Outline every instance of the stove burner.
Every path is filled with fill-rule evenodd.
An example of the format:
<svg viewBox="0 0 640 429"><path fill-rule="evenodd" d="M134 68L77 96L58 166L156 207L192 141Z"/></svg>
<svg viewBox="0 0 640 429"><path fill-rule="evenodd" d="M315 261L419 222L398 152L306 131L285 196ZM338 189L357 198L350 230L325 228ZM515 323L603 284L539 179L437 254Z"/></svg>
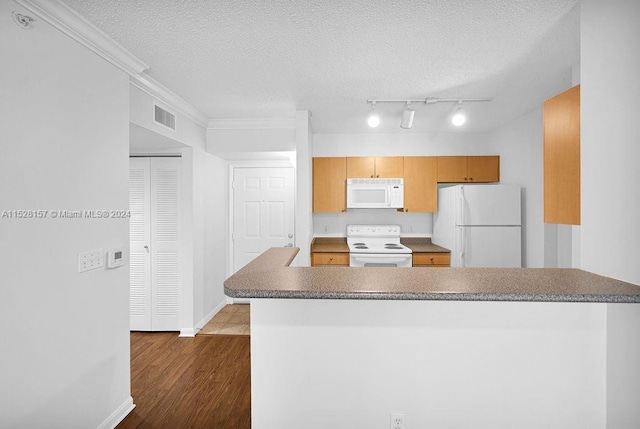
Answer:
<svg viewBox="0 0 640 429"><path fill-rule="evenodd" d="M398 246L385 245L385 249L402 249L402 247Z"/></svg>
<svg viewBox="0 0 640 429"><path fill-rule="evenodd" d="M353 246L357 249L367 249L369 248L365 245L355 245Z"/></svg>
<svg viewBox="0 0 640 429"><path fill-rule="evenodd" d="M356 243L353 243L354 246L364 246L367 244L360 242Z"/></svg>

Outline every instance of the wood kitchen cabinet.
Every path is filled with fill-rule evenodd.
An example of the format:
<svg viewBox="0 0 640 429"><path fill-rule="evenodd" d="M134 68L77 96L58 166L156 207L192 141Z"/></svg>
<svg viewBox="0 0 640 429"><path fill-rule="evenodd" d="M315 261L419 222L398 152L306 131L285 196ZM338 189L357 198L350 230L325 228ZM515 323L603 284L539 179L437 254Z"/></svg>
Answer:
<svg viewBox="0 0 640 429"><path fill-rule="evenodd" d="M313 159L313 197L312 208L313 212L335 212L337 213L346 211L346 157L318 157Z"/></svg>
<svg viewBox="0 0 640 429"><path fill-rule="evenodd" d="M321 253L311 253L311 266L320 266L324 265L333 266L349 266L349 253Z"/></svg>
<svg viewBox="0 0 640 429"><path fill-rule="evenodd" d="M404 157L404 207L401 211L408 212L437 212L437 157L421 156L413 156L411 157Z"/></svg>
<svg viewBox="0 0 640 429"><path fill-rule="evenodd" d="M413 253L413 267L450 267L450 253L441 252L435 253Z"/></svg>
<svg viewBox="0 0 640 429"><path fill-rule="evenodd" d="M437 158L437 181L443 183L482 183L499 182L500 178L500 156L441 156Z"/></svg>
<svg viewBox="0 0 640 429"><path fill-rule="evenodd" d="M545 101L543 105L543 139L544 193L544 222L576 225L580 225L581 220L580 205L580 174L580 86L578 85Z"/></svg>
<svg viewBox="0 0 640 429"><path fill-rule="evenodd" d="M404 175L404 157L346 157L347 169L347 178L402 178Z"/></svg>

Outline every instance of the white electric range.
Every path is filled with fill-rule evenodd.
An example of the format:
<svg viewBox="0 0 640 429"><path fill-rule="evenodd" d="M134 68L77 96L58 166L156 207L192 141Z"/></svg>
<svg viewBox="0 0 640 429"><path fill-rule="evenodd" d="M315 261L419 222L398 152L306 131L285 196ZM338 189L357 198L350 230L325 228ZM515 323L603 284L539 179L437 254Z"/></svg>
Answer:
<svg viewBox="0 0 640 429"><path fill-rule="evenodd" d="M412 267L412 250L400 243L400 237L401 229L400 225L347 225L347 243L350 253L350 267Z"/></svg>

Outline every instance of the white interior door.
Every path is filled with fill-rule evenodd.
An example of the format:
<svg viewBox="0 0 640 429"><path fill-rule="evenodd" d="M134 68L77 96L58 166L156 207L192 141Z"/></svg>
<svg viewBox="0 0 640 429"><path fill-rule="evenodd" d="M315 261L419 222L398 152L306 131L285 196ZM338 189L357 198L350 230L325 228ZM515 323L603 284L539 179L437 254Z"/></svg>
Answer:
<svg viewBox="0 0 640 429"><path fill-rule="evenodd" d="M271 247L295 246L294 230L294 175L293 168L289 167L270 168L264 167L254 167L250 168L236 167L233 171L233 231L232 235L233 259L233 269L234 273L267 249Z"/></svg>
<svg viewBox="0 0 640 429"><path fill-rule="evenodd" d="M180 251L181 199L181 166L179 158L130 158L130 208L131 212L130 225L130 329L145 331L171 331L180 329L180 299L181 277Z"/></svg>

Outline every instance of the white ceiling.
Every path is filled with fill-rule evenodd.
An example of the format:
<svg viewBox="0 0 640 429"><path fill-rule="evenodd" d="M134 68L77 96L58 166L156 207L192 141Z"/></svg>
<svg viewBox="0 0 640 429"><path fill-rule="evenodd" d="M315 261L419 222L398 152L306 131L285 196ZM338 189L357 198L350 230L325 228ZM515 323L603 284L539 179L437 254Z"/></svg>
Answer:
<svg viewBox="0 0 640 429"><path fill-rule="evenodd" d="M416 112L413 130L408 131L399 129L401 104L378 105L376 109L382 115L382 125L374 131L366 126L365 119L370 109L365 100L373 98L461 98L494 97L494 102L468 104L469 119L463 131L488 131L540 106L544 99L564 89L571 80L571 66L579 62L579 0L312 0L308 1L274 0L177 1L173 0L62 0L68 5L150 66L148 74L211 118L292 118L296 110L309 110L312 115L312 126L315 133L400 132L438 132L452 127L446 119L453 104L412 105Z"/></svg>

